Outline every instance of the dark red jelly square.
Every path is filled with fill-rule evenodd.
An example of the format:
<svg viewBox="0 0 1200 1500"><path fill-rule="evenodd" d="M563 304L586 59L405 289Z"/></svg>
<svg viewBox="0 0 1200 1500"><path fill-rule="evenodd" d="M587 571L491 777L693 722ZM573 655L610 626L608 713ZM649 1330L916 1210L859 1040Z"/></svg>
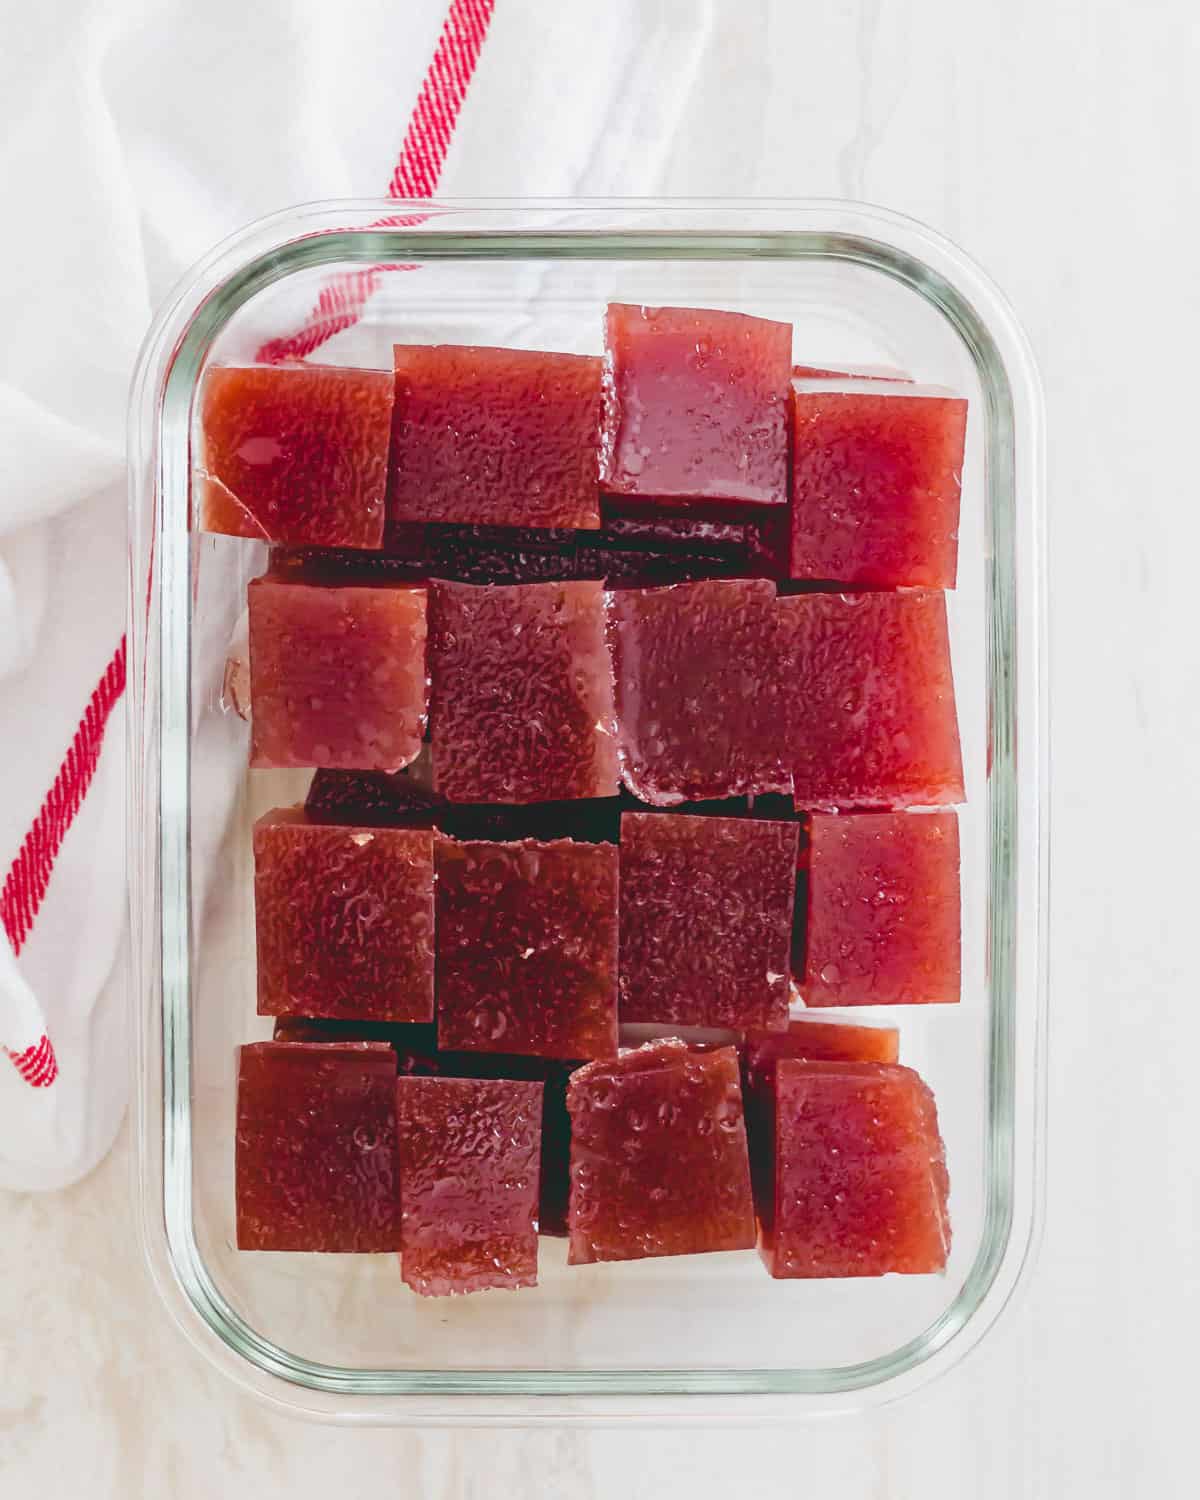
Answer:
<svg viewBox="0 0 1200 1500"><path fill-rule="evenodd" d="M593 528L599 525L597 460L601 391L601 360L592 356L467 346L396 346L394 351L395 399L387 508L389 520L499 526Z"/></svg>
<svg viewBox="0 0 1200 1500"><path fill-rule="evenodd" d="M963 779L944 594L914 590L906 593L806 594L778 600L786 638L781 675L790 692L790 757L797 809L897 808L963 802Z"/></svg>
<svg viewBox="0 0 1200 1500"><path fill-rule="evenodd" d="M949 1181L933 1095L916 1073L902 1066L876 1063L818 1062L784 1059L777 1062L772 1090L774 1169L759 1200L763 1258L771 1275L778 1278L874 1277L892 1272L922 1274L944 1269L952 1237L947 1209Z"/></svg>
<svg viewBox="0 0 1200 1500"><path fill-rule="evenodd" d="M382 540L394 382L386 372L327 366L297 367L214 367L205 374L200 395L199 455L194 482L199 529L299 546L378 548Z"/></svg>
<svg viewBox="0 0 1200 1500"><path fill-rule="evenodd" d="M900 394L902 385L878 395L868 388L833 390L812 389L797 380L793 396L791 577L864 586L954 588L956 576L960 498L967 409L966 400L929 394Z"/></svg>
<svg viewBox="0 0 1200 1500"><path fill-rule="evenodd" d="M240 1048L235 1165L238 1248L244 1250L381 1252L399 1249L395 1104L396 1059L391 1047L381 1044L260 1042Z"/></svg>
<svg viewBox="0 0 1200 1500"><path fill-rule="evenodd" d="M797 824L737 818L625 812L621 821L620 868L620 1015L622 1022L651 1022L726 1028L783 1027L787 1022L790 957L798 834Z"/></svg>
<svg viewBox="0 0 1200 1500"><path fill-rule="evenodd" d="M801 985L808 1006L958 1002L961 988L960 858L956 812L812 816L809 861L806 966Z"/></svg>
<svg viewBox="0 0 1200 1500"><path fill-rule="evenodd" d="M618 851L613 845L525 840L514 844L442 840L436 846L436 925L438 1033L440 1047L574 1059L612 1056L617 1046L617 941Z"/></svg>
<svg viewBox="0 0 1200 1500"><path fill-rule="evenodd" d="M792 690L781 674L781 623L772 582L754 579L687 583L659 589L629 589L610 595L610 631L616 682L616 707L622 780L641 801L657 805L791 790L786 709Z"/></svg>
<svg viewBox="0 0 1200 1500"><path fill-rule="evenodd" d="M253 580L248 589L252 713L251 765L257 767L316 767L394 771L411 762L420 751L426 715L426 591L401 587L332 587L287 582L268 576Z"/></svg>
<svg viewBox="0 0 1200 1500"><path fill-rule="evenodd" d="M613 726L612 671L605 643L603 590L598 583L580 582L478 587L437 581L430 589L431 734L435 788L450 801L523 803L616 795L617 760Z"/></svg>
<svg viewBox="0 0 1200 1500"><path fill-rule="evenodd" d="M787 498L787 401L791 364L791 325L729 312L612 304L606 319L606 402L601 454L601 484L615 494L657 498L785 505Z"/></svg>
<svg viewBox="0 0 1200 1500"><path fill-rule="evenodd" d="M333 826L310 823L301 809L277 809L261 818L254 827L255 891L259 1014L287 1014L411 1022L434 1020L434 834L431 829Z"/></svg>
<svg viewBox="0 0 1200 1500"><path fill-rule="evenodd" d="M542 1085L538 1082L445 1077L403 1077L395 1084L400 1167L401 1263L403 1280L415 1291L426 1296L532 1286L537 1282L537 1217Z"/></svg>
<svg viewBox="0 0 1200 1500"><path fill-rule="evenodd" d="M756 1241L737 1056L733 1047L691 1052L681 1040L668 1039L633 1050L610 1062L594 1062L574 1072L568 1085L567 1102L571 1120L571 1189L568 1260L570 1264L751 1248Z"/></svg>

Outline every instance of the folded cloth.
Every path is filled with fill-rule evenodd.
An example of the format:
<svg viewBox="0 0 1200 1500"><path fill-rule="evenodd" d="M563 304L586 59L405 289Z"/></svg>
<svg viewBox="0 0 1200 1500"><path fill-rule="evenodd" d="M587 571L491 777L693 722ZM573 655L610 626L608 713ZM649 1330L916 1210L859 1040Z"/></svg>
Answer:
<svg viewBox="0 0 1200 1500"><path fill-rule="evenodd" d="M400 8L381 0L331 6L324 0L205 0L51 0L22 16L20 45L0 49L0 184L22 227L0 243L5 338L0 345L0 714L4 775L0 794L0 1043L13 1065L0 1061L0 1187L57 1188L88 1172L115 1138L129 1083L126 994L121 965L125 919L123 815L125 546L122 437L128 376L153 307L192 262L243 223L292 203L321 198L453 194L457 177L497 195L644 194L660 190L682 112L712 41L711 3L595 0L422 0ZM304 325L277 331L315 353L322 340ZM354 317L373 287L366 277L339 312Z"/></svg>

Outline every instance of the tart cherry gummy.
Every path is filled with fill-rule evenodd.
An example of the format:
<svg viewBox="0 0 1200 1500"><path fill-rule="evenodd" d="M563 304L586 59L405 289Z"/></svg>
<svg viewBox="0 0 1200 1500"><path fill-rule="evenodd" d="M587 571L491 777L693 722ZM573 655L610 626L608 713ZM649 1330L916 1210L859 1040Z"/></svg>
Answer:
<svg viewBox="0 0 1200 1500"><path fill-rule="evenodd" d="M906 593L804 594L778 600L785 639L777 669L789 693L789 743L797 809L899 808L963 802L964 793L944 594L914 590Z"/></svg>
<svg viewBox="0 0 1200 1500"><path fill-rule="evenodd" d="M793 388L792 523L789 573L792 578L831 581L860 586L954 588L956 575L960 497L967 408L966 400L928 394L873 393L868 389L817 390L799 380Z"/></svg>
<svg viewBox="0 0 1200 1500"><path fill-rule="evenodd" d="M201 530L299 546L378 548L382 544L394 381L384 372L327 366L298 367L213 367L204 377L200 398L200 451L196 475L198 523Z"/></svg>
<svg viewBox="0 0 1200 1500"><path fill-rule="evenodd" d="M258 820L254 829L258 1010L265 1015L286 1014L431 1023L434 1015L434 833L429 829L369 828L314 824L300 808L274 810Z"/></svg>
<svg viewBox="0 0 1200 1500"><path fill-rule="evenodd" d="M742 818L625 812L621 821L620 868L620 1020L737 1029L786 1026L788 1011L788 977L796 874L798 825Z"/></svg>
<svg viewBox="0 0 1200 1500"><path fill-rule="evenodd" d="M810 821L806 966L801 982L807 1006L958 1002L961 988L960 858L957 813L945 812L831 816L813 815Z"/></svg>
<svg viewBox="0 0 1200 1500"><path fill-rule="evenodd" d="M949 1184L933 1095L914 1071L894 1064L779 1060L768 1088L768 1137L774 1147L773 1170L767 1173L758 1201L763 1259L775 1278L852 1277L931 1273L944 1268L951 1243L947 1208Z"/></svg>
<svg viewBox="0 0 1200 1500"><path fill-rule="evenodd" d="M568 1260L570 1264L749 1248L756 1242L737 1054L732 1047L693 1052L679 1039L666 1039L626 1052L614 1061L590 1063L572 1074L566 1095L572 1130Z"/></svg>
<svg viewBox="0 0 1200 1500"><path fill-rule="evenodd" d="M438 1039L441 1048L529 1054L570 1059L614 1056L617 1045L617 940L618 852L615 845L526 840L516 843L440 840L436 847L436 920Z"/></svg>
<svg viewBox="0 0 1200 1500"><path fill-rule="evenodd" d="M430 724L435 789L451 802L533 802L609 796L617 792L617 754L613 728L612 672L605 644L603 589L597 581L484 587L434 581L430 588L430 674L432 681Z"/></svg>
<svg viewBox="0 0 1200 1500"><path fill-rule="evenodd" d="M651 497L666 504L683 500L784 506L787 500L787 401L791 364L791 326L738 313L612 304L606 318L606 404L601 446L601 486L617 495Z"/></svg>
<svg viewBox="0 0 1200 1500"><path fill-rule="evenodd" d="M395 1084L400 1167L401 1275L410 1288L425 1296L532 1286L537 1282L537 1216L542 1086L537 1082L443 1077L404 1077Z"/></svg>
<svg viewBox="0 0 1200 1500"><path fill-rule="evenodd" d="M384 1044L260 1042L241 1047L235 1165L238 1249L248 1250L355 1252L396 1251L400 1243L397 1180L395 1101L395 1053Z"/></svg>
<svg viewBox="0 0 1200 1500"><path fill-rule="evenodd" d="M420 751L426 712L426 595L423 589L400 587L332 587L283 581L268 575L251 581L248 591L252 715L250 764L255 767L316 767L395 771L412 761Z"/></svg>
<svg viewBox="0 0 1200 1500"><path fill-rule="evenodd" d="M640 800L664 807L682 802L791 790L786 710L792 691L781 671L780 624L774 585L768 581L726 579L616 592L610 596L610 629L616 684L616 704L622 780Z"/></svg>
<svg viewBox="0 0 1200 1500"><path fill-rule="evenodd" d="M601 394L601 362L599 357L482 347L396 345L394 350L395 398L387 507L389 520L522 527L596 528L599 523L597 444Z"/></svg>

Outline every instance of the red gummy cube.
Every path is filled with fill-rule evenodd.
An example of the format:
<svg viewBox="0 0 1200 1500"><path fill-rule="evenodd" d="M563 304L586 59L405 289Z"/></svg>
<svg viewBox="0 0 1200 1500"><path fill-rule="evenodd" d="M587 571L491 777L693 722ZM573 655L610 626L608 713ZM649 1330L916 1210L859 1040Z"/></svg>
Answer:
<svg viewBox="0 0 1200 1500"><path fill-rule="evenodd" d="M733 1047L691 1052L679 1039L667 1039L624 1053L616 1061L592 1063L573 1073L566 1093L572 1128L568 1263L572 1264L754 1247L755 1229L737 1057Z"/></svg>
<svg viewBox="0 0 1200 1500"><path fill-rule="evenodd" d="M254 829L255 891L259 1015L291 1014L390 1021L431 1022L434 1014L434 832L419 828L368 828L310 823L301 808L273 810L258 820Z"/></svg>
<svg viewBox="0 0 1200 1500"><path fill-rule="evenodd" d="M195 477L197 522L201 530L300 546L378 548L382 543L394 382L387 372L327 366L277 367L213 367L204 376L200 397L199 453Z"/></svg>
<svg viewBox="0 0 1200 1500"><path fill-rule="evenodd" d="M434 1296L537 1284L537 1215L542 1085L534 1082L443 1077L405 1077L395 1084L400 1171L401 1265L404 1282L421 1295Z"/></svg>
<svg viewBox="0 0 1200 1500"><path fill-rule="evenodd" d="M682 802L792 790L786 710L792 690L781 672L781 621L773 584L765 580L725 579L615 592L610 597L610 629L616 684L616 708L622 780L637 797L651 805L666 806Z"/></svg>
<svg viewBox="0 0 1200 1500"><path fill-rule="evenodd" d="M963 802L964 790L944 594L914 590L906 593L810 594L780 598L778 605L786 641L781 650L781 676L788 685L790 758L797 809L897 808Z"/></svg>
<svg viewBox="0 0 1200 1500"><path fill-rule="evenodd" d="M620 1015L622 1022L651 1022L737 1029L786 1026L788 1011L788 981L798 840L797 824L736 818L625 812L621 821L620 872Z"/></svg>
<svg viewBox="0 0 1200 1500"><path fill-rule="evenodd" d="M389 520L500 526L593 528L599 525L597 461L601 394L601 360L593 356L481 347L395 345L395 398L387 507Z"/></svg>
<svg viewBox="0 0 1200 1500"><path fill-rule="evenodd" d="M238 1248L243 1250L381 1252L399 1249L395 1103L395 1053L383 1044L260 1042L240 1048L235 1167Z"/></svg>
<svg viewBox="0 0 1200 1500"><path fill-rule="evenodd" d="M608 309L606 323L606 402L601 454L601 486L614 494L650 497L663 501L689 500L784 505L787 500L787 399L791 365L791 325L735 313L613 304Z"/></svg>
<svg viewBox="0 0 1200 1500"><path fill-rule="evenodd" d="M430 590L431 733L435 789L450 801L519 803L610 796L617 791L617 757L613 726L612 671L605 643L603 590L598 583L576 582L481 587L434 581Z"/></svg>
<svg viewBox="0 0 1200 1500"><path fill-rule="evenodd" d="M248 588L252 712L250 764L255 767L315 767L393 771L410 763L420 751L426 715L426 592L422 589L399 587L332 587L282 581L269 575L253 580Z"/></svg>
<svg viewBox="0 0 1200 1500"><path fill-rule="evenodd" d="M931 1273L944 1268L952 1239L947 1208L949 1182L933 1094L914 1071L894 1064L781 1060L776 1065L771 1098L774 1160L758 1202L763 1260L775 1278L829 1278Z"/></svg>
<svg viewBox="0 0 1200 1500"><path fill-rule="evenodd" d="M441 841L436 846L436 914L438 1039L440 1047L571 1059L613 1056L617 1046L617 947L618 851L613 845L527 840L517 843Z"/></svg>
<svg viewBox="0 0 1200 1500"><path fill-rule="evenodd" d="M789 574L794 578L832 581L859 586L953 588L956 576L960 498L967 411L966 400L930 394L902 394L903 385L881 386L882 394L867 388L822 389L821 382L796 381L793 392L792 525Z"/></svg>
<svg viewBox="0 0 1200 1500"><path fill-rule="evenodd" d="M802 982L805 1001L809 1006L958 1002L961 984L960 858L957 813L893 813L840 816L813 815L810 824L806 966Z"/></svg>

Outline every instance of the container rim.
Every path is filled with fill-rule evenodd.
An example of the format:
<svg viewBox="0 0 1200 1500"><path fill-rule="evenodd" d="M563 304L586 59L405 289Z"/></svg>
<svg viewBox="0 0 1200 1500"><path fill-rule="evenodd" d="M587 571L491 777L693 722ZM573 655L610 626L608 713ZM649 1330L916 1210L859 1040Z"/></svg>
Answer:
<svg viewBox="0 0 1200 1500"><path fill-rule="evenodd" d="M129 869L139 1225L147 1261L165 1303L190 1340L239 1383L284 1408L317 1417L389 1422L710 1421L716 1416L758 1421L894 1400L935 1376L977 1344L1010 1302L1032 1259L1040 1230L1044 1182L1045 1038L1048 898L1044 469L1041 389L1029 344L1006 299L987 275L947 239L915 221L883 209L835 200L441 199L434 201L359 200L302 205L260 220L221 243L175 286L146 337L134 376L130 408L130 524ZM888 1355L828 1370L389 1371L352 1369L310 1362L261 1337L226 1300L205 1266L194 1235L191 1204L190 867L188 844L190 753L187 446L162 441L163 416L186 407L212 341L236 310L268 286L300 269L347 263L518 258L654 260L799 259L849 262L888 276L937 308L969 352L978 374L987 418L985 498L990 561L986 591L990 720L987 812L993 878L1012 889L1012 901L989 911L990 1062L987 1206L980 1252L956 1298L922 1333Z"/></svg>

